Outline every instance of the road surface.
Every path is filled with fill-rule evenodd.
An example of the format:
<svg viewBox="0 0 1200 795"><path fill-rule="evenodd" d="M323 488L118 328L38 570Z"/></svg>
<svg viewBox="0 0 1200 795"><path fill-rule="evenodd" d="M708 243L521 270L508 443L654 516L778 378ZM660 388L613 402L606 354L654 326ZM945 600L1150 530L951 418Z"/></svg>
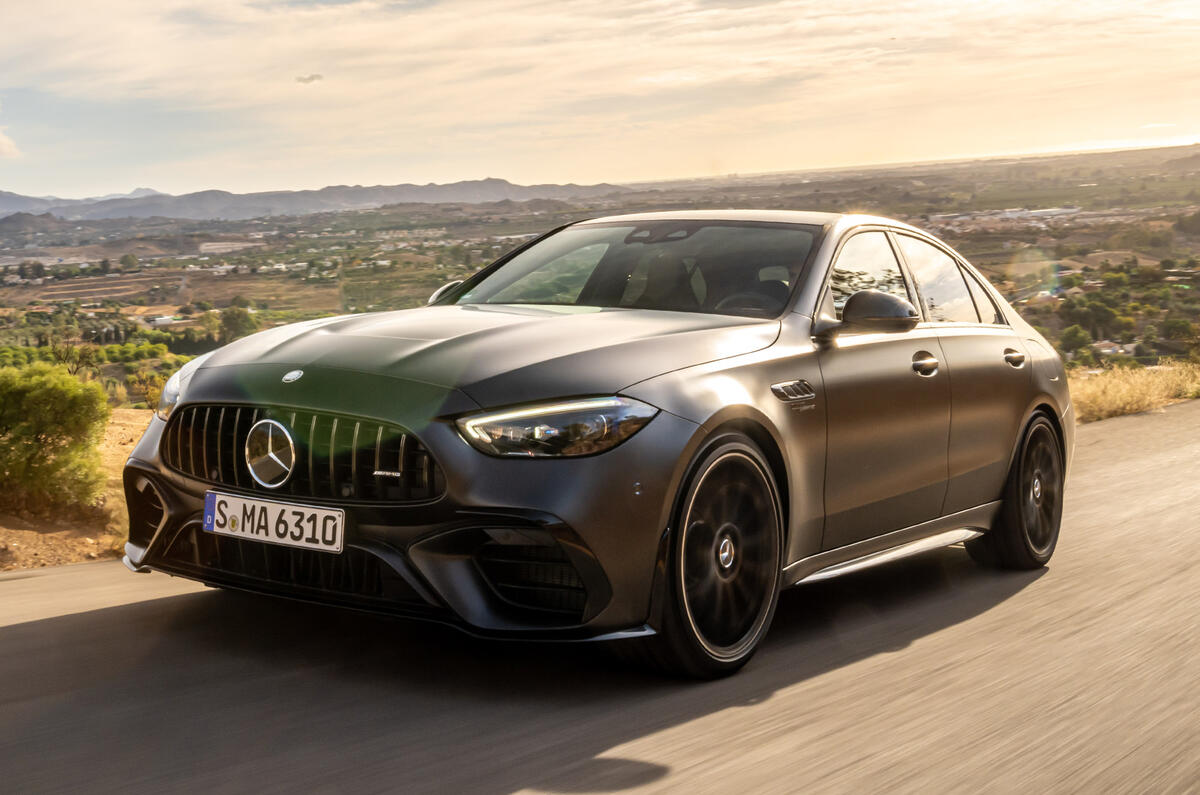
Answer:
<svg viewBox="0 0 1200 795"><path fill-rule="evenodd" d="M591 647L487 643L445 629L265 598L211 591L159 574L136 576L109 562L0 576L0 791L372 792L401 790L455 792L678 790L689 792L938 791L1199 791L1200 773L1200 402L1081 427L1058 553L1044 573L995 573L974 568L962 549L950 549L785 593L766 644L741 675L706 685L667 681L620 666Z"/></svg>

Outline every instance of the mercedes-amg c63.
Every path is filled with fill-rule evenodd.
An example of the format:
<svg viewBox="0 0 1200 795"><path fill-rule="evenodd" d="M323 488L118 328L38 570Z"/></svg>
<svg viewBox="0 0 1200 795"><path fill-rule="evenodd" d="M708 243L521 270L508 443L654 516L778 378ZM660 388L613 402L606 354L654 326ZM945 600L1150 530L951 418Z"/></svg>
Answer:
<svg viewBox="0 0 1200 795"><path fill-rule="evenodd" d="M726 674L745 664L768 630L781 588L961 541L981 563L1013 568L1042 567L1056 548L1074 421L1061 360L1045 342L957 252L919 229L884 218L799 212L730 211L627 215L570 223L519 248L465 281L444 286L420 309L328 318L263 331L191 361L166 386L155 417L128 461L124 479L131 523L125 563L227 587L448 622L479 636L608 640L672 671L702 677Z"/></svg>

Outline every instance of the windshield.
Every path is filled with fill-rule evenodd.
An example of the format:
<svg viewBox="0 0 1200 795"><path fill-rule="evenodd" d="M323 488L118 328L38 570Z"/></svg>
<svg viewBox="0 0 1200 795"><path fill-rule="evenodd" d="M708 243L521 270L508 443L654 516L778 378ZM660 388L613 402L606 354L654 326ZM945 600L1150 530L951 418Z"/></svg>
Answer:
<svg viewBox="0 0 1200 795"><path fill-rule="evenodd" d="M482 278L456 300L457 304L526 304L640 308L773 318L782 312L820 228L793 224L697 221L654 221L641 223L590 224L568 228L530 247Z"/></svg>

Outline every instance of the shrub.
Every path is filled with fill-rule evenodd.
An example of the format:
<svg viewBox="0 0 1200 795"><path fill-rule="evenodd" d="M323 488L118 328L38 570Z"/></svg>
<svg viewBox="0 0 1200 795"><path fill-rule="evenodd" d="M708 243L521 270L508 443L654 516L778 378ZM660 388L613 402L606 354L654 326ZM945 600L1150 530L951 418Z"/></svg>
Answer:
<svg viewBox="0 0 1200 795"><path fill-rule="evenodd" d="M127 380L127 389L136 395L141 397L149 408L154 408L158 405L162 390L167 379L163 376L152 371L139 371L130 376Z"/></svg>
<svg viewBox="0 0 1200 795"><path fill-rule="evenodd" d="M1113 368L1094 373L1073 372L1070 377L1070 391L1079 421L1086 422L1146 411L1180 400L1200 397L1200 365L1184 361L1173 361L1154 367L1132 369L1128 368Z"/></svg>
<svg viewBox="0 0 1200 795"><path fill-rule="evenodd" d="M60 367L37 363L20 368L0 368L0 475L5 485L0 502L15 508L46 508L69 509L86 508L94 502L103 481L98 448L109 414L106 393L99 384L82 382Z"/></svg>

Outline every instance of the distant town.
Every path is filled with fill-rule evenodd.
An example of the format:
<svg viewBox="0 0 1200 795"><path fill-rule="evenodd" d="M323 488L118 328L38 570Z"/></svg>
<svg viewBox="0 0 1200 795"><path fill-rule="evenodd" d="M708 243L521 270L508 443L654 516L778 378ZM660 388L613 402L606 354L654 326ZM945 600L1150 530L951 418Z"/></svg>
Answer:
<svg viewBox="0 0 1200 795"><path fill-rule="evenodd" d="M0 364L65 360L103 383L114 405L152 403L163 380L188 358L260 328L335 314L419 307L440 284L467 276L531 237L572 220L628 210L749 207L876 213L901 218L939 235L979 266L1019 310L1057 344L1075 366L1152 366L1164 357L1192 356L1200 317L1200 147L1171 148L790 174L739 176L626 187L562 188L585 196L473 202L414 202L316 213L224 220L162 218L70 218L71 207L54 212L12 212L0 218Z"/></svg>

